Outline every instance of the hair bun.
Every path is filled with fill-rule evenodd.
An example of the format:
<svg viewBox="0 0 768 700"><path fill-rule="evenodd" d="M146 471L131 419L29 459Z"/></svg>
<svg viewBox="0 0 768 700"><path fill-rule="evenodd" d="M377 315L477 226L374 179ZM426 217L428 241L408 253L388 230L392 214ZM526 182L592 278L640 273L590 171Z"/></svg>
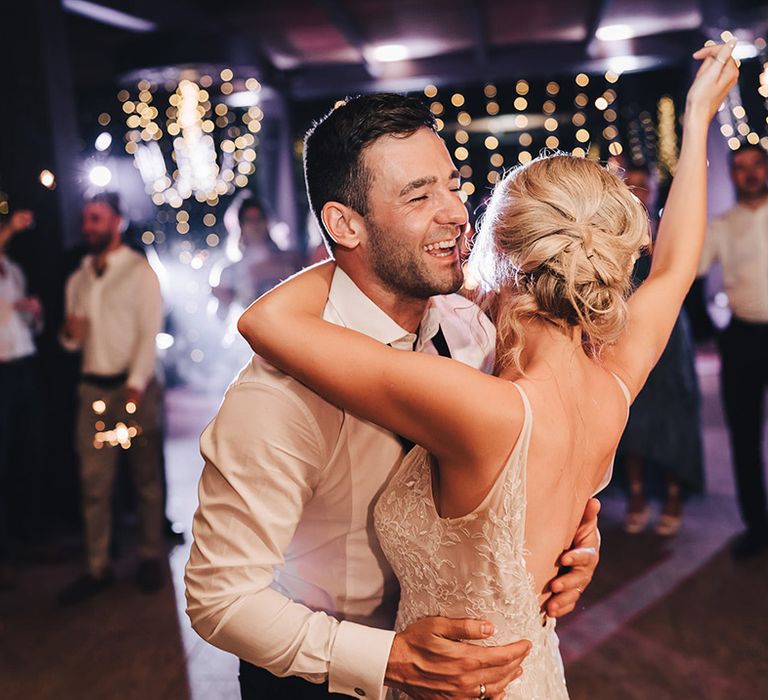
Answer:
<svg viewBox="0 0 768 700"><path fill-rule="evenodd" d="M626 326L627 314L626 299L631 291L631 269L638 252L648 241L647 213L621 179L596 162L563 154L555 154L538 158L510 172L496 185L470 256L470 273L482 283L501 292L503 297L497 318L500 347L507 347L508 360L518 365L523 343L522 318L535 315L564 327L581 326L586 347L595 354L601 347L618 339Z"/></svg>

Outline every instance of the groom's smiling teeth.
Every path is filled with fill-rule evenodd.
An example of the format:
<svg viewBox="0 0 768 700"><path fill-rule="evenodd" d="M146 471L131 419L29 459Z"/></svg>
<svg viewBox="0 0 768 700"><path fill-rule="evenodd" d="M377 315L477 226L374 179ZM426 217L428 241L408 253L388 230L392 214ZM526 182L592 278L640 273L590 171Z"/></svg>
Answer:
<svg viewBox="0 0 768 700"><path fill-rule="evenodd" d="M451 239L449 240L443 241L423 246L424 251L435 257L447 257L452 255L456 246L456 239Z"/></svg>

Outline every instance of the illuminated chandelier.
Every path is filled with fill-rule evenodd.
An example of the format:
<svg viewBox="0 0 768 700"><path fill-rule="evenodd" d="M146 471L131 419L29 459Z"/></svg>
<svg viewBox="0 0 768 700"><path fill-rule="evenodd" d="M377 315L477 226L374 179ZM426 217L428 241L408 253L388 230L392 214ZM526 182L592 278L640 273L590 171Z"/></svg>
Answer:
<svg viewBox="0 0 768 700"><path fill-rule="evenodd" d="M158 206L166 204L178 209L189 198L215 206L221 196L232 194L238 188L245 187L255 172L256 149L264 115L259 105L262 86L255 78L235 82L232 69L223 69L219 75L222 80L215 89L211 75L200 75L195 71L185 71L175 80L151 82L145 78L138 82L135 97L125 88L118 95L126 118L125 150L131 155L152 200Z"/></svg>

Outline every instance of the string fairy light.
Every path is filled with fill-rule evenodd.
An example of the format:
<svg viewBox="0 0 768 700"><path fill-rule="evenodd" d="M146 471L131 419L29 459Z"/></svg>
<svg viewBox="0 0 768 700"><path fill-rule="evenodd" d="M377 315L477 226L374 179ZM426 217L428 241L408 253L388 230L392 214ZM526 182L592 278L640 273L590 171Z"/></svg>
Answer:
<svg viewBox="0 0 768 700"><path fill-rule="evenodd" d="M216 205L220 197L248 184L248 178L255 173L255 153L256 135L261 131L264 114L258 104L262 87L256 77L238 81L229 67L219 71L218 95L214 94L214 79L209 75L187 74L177 82L168 80L161 84L144 79L138 82L134 94L124 87L118 95L125 121L125 151L132 156L149 195L157 206L167 205L180 209L184 200L194 197L198 202ZM253 139L246 158L243 153L243 146L231 147L235 139L244 135ZM98 117L99 124L105 126L111 122L111 116L105 112ZM161 104L163 91L168 91L167 105ZM241 117L242 128L238 123L238 113Z"/></svg>
<svg viewBox="0 0 768 700"><path fill-rule="evenodd" d="M658 155L659 163L670 176L674 175L676 169L678 156L678 144L676 128L676 118L674 102L670 96L666 95L660 98L657 103L658 125Z"/></svg>
<svg viewBox="0 0 768 700"><path fill-rule="evenodd" d="M557 149L560 145L560 138L557 134L560 126L560 121L555 115L557 111L557 98L560 91L560 87L558 83L550 80L545 89L546 96L542 104L542 112L546 115L544 124L547 135L545 138L545 146L550 149Z"/></svg>

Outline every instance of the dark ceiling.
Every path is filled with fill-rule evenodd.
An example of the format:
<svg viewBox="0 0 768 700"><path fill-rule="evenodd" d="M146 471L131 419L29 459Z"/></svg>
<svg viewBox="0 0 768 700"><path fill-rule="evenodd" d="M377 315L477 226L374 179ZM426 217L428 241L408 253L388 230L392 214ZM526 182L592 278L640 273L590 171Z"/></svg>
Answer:
<svg viewBox="0 0 768 700"><path fill-rule="evenodd" d="M459 84L577 70L605 70L611 58L633 56L636 68L651 68L681 61L706 38L717 38L725 29L750 42L768 31L768 3L755 0L550 0L531 2L504 0L295 0L265 2L181 0L158 2L154 0L61 0L67 14L68 35L77 91L134 80L149 71L201 64L247 69L294 100L337 95L339 91L387 89L404 90L421 89L427 82ZM407 54L406 59L390 63L377 60L375 51L388 44L399 44ZM620 25L633 37L620 41L598 41L597 31Z"/></svg>

